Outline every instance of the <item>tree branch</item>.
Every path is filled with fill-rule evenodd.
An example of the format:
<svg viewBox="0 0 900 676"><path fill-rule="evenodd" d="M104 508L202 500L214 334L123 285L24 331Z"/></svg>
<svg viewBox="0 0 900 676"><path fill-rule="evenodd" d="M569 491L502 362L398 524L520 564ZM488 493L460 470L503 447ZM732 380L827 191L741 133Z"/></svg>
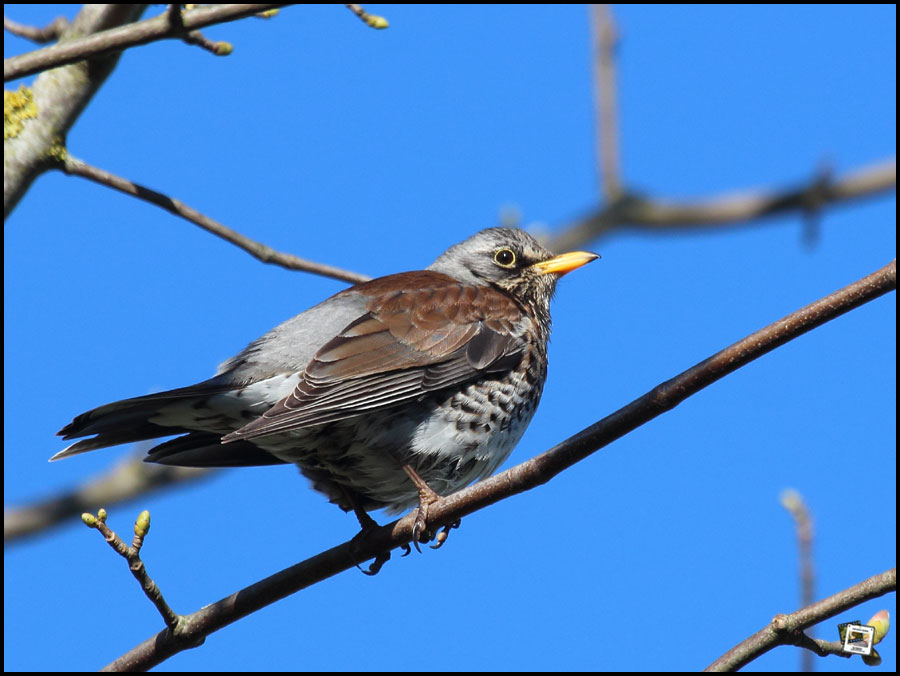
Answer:
<svg viewBox="0 0 900 676"><path fill-rule="evenodd" d="M288 269L308 272L353 283L368 281L370 277L362 274L300 258L291 254L280 252L245 236L173 198L90 165L64 152L58 167L66 174L79 176L138 198L162 208L243 249L262 262L274 264Z"/></svg>
<svg viewBox="0 0 900 676"><path fill-rule="evenodd" d="M181 25L171 21L168 10L154 18L122 26L58 44L4 60L4 82L23 77L49 69L121 51L133 47L164 39L183 38L185 33L212 25L241 19L268 10L282 7L286 4L233 4L204 6L184 12Z"/></svg>
<svg viewBox="0 0 900 676"><path fill-rule="evenodd" d="M590 6L593 49L594 53L593 62L595 117L595 137L597 161L597 168L601 181L602 194L607 202L613 202L622 196L622 186L620 177L619 138L616 90L616 73L614 56L618 37L610 5L606 4L594 4Z"/></svg>
<svg viewBox="0 0 900 676"><path fill-rule="evenodd" d="M4 219L9 215L36 177L54 163L54 154L61 146L69 130L118 62L117 53L101 59L95 59L56 69L51 73L42 73L30 88L23 87L17 92L4 92L5 124L4 155ZM141 14L145 5L112 5L90 4L82 8L63 36L92 34L110 27L132 22Z"/></svg>
<svg viewBox="0 0 900 676"><path fill-rule="evenodd" d="M77 488L54 497L19 508L4 509L4 545L10 544L64 522L87 511L95 510L98 505L110 506L150 492L183 483L199 480L213 474L214 470L206 469L175 467L146 463L140 458L129 456L116 464L107 471L89 480Z"/></svg>
<svg viewBox="0 0 900 676"><path fill-rule="evenodd" d="M88 527L96 529L101 533L108 544L128 562L129 569L140 585L143 592L154 605L170 631L176 630L181 620L181 616L174 612L165 600L157 584L150 576L140 556L144 539L149 532L150 526L150 513L145 510L141 512L134 524L134 536L131 546L127 545L115 532L106 525L107 514L106 510L101 508L96 516L89 513L82 514L82 520Z"/></svg>
<svg viewBox="0 0 900 676"><path fill-rule="evenodd" d="M784 490L780 499L782 505L788 512L794 521L798 553L800 586L800 607L806 607L813 603L815 583L815 572L812 552L813 530L813 521L809 510L802 496L795 490ZM809 651L801 651L801 657L800 672L807 673L813 671L812 656Z"/></svg>
<svg viewBox="0 0 900 676"><path fill-rule="evenodd" d="M779 614L774 617L770 624L727 652L707 667L704 671L735 671L779 645L795 645L809 649L819 655L836 654L837 643L811 639L803 633L804 629L837 615L864 602L896 590L896 569L893 568L823 600L788 615Z"/></svg>
<svg viewBox="0 0 900 676"><path fill-rule="evenodd" d="M376 29L384 29L389 27L389 22L383 17L378 15L374 15L367 12L358 4L346 4L345 6L349 9L367 25Z"/></svg>
<svg viewBox="0 0 900 676"><path fill-rule="evenodd" d="M49 24L43 28L39 28L18 23L4 15L4 29L12 34L41 44L57 40L63 33L69 24L68 20L62 16L58 16Z"/></svg>
<svg viewBox="0 0 900 676"><path fill-rule="evenodd" d="M834 180L819 175L808 185L771 191L757 191L693 202L673 202L629 194L567 226L558 234L545 238L544 244L551 250L562 251L577 248L587 242L617 231L654 231L677 232L682 230L731 226L758 219L796 211L806 213L820 209L829 204L845 202L889 192L896 189L896 160L891 158L848 173Z"/></svg>
<svg viewBox="0 0 900 676"><path fill-rule="evenodd" d="M631 403L538 456L431 504L428 512L429 530L448 525L484 507L547 482L559 473L624 435L674 407L700 390L785 343L839 316L896 288L896 265L895 260L881 269L797 311L741 340L655 388ZM207 635L271 603L374 557L411 542L415 516L414 512L390 524L369 530L346 542L280 572L182 618L177 632L166 630L148 639L104 668L109 671L146 670L180 651L195 645Z"/></svg>

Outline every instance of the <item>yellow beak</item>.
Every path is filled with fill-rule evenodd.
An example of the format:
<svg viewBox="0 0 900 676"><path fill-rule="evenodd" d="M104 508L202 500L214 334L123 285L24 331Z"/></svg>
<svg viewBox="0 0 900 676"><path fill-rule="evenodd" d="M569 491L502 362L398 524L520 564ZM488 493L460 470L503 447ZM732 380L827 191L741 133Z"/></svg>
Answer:
<svg viewBox="0 0 900 676"><path fill-rule="evenodd" d="M554 273L561 276L578 268L600 257L599 255L590 252L578 251L562 254L541 262L535 264L531 267L535 269L541 274L545 274Z"/></svg>

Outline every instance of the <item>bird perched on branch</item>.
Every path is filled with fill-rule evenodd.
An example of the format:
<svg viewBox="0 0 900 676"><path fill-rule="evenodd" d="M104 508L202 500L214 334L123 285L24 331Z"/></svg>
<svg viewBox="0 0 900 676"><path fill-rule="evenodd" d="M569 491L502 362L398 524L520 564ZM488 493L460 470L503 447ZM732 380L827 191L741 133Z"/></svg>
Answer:
<svg viewBox="0 0 900 676"><path fill-rule="evenodd" d="M554 256L523 230L492 227L450 248L425 270L395 274L352 286L276 327L220 366L216 376L195 385L106 404L80 415L58 433L64 440L85 437L55 455L52 460L123 443L180 435L151 449L145 461L179 466L224 467L294 463L314 487L346 511L354 510L364 528L372 522L365 512L383 507L393 514L419 505L414 542L424 531L428 504L492 473L511 453L535 413L546 377L551 297L561 276L597 258L596 253L576 252Z"/></svg>

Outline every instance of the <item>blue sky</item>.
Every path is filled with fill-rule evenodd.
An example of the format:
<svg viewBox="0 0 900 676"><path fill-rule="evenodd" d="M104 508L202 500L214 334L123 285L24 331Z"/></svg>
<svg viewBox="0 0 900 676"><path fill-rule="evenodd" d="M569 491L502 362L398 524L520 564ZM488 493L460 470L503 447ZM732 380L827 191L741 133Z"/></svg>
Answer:
<svg viewBox="0 0 900 676"><path fill-rule="evenodd" d="M896 297L892 293L769 354L543 486L466 518L441 551L392 560L375 579L351 570L256 613L163 664L159 670L697 670L798 602L797 556L792 523L777 500L784 487L799 489L814 512L818 599L896 565ZM587 9L581 6L472 7L367 6L391 20L390 30L373 32L338 5L287 8L274 21L248 20L204 31L236 46L226 59L172 40L129 51L68 136L73 155L177 198L253 238L298 255L375 275L424 267L449 245L498 222L500 212L515 206L526 223L559 228L597 204ZM343 288L342 283L271 267L157 208L56 172L41 177L6 222L4 257L5 366L4 485L6 506L29 502L83 482L131 452L113 448L50 465L45 460L63 447L53 435L76 414L109 401L193 383L269 328ZM896 147L896 8L881 7L719 7L617 6L623 173L629 187L670 200L800 184L826 162L839 174L894 155ZM604 257L561 282L555 302L550 374L541 408L506 467L535 455L743 336L883 266L895 256L895 196L827 209L814 246L804 243L802 219L796 213L741 228L654 237L624 234L587 245ZM311 491L291 467L229 470L204 483L111 507L110 525L124 534L145 507L154 519L143 557L175 610L188 613L355 535L357 522ZM45 537L7 548L4 569L6 670L97 669L162 628L121 559L75 519ZM896 609L892 594L818 626L818 637L837 638L836 623ZM12 19L41 26L72 6L5 6ZM780 647L751 665L753 670L794 670L798 650ZM819 669L864 671L861 661L830 658ZM885 671L896 670L894 634L880 646ZM863 532L847 527L858 509L873 515ZM5 38L5 56L30 49L21 39ZM636 630L622 642L622 624Z"/></svg>

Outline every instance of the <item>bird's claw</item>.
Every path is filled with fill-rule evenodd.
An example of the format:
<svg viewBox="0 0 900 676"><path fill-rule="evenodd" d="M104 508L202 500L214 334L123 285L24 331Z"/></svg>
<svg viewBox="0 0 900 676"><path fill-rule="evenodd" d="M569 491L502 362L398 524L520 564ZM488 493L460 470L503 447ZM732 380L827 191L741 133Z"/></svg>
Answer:
<svg viewBox="0 0 900 676"><path fill-rule="evenodd" d="M390 550L377 554L373 562L369 565L367 569L363 569L358 563L356 566L362 573L368 576L376 576L383 566L391 557Z"/></svg>
<svg viewBox="0 0 900 676"><path fill-rule="evenodd" d="M427 527L427 520L428 502L420 502L416 512L416 516L412 532L412 543L417 552L421 553L419 542L427 543L431 538L431 534Z"/></svg>
<svg viewBox="0 0 900 676"><path fill-rule="evenodd" d="M434 550L441 548L448 538L450 530L457 528L461 525L461 520L457 518L457 520L443 527L437 535L435 539L435 544L429 546Z"/></svg>

